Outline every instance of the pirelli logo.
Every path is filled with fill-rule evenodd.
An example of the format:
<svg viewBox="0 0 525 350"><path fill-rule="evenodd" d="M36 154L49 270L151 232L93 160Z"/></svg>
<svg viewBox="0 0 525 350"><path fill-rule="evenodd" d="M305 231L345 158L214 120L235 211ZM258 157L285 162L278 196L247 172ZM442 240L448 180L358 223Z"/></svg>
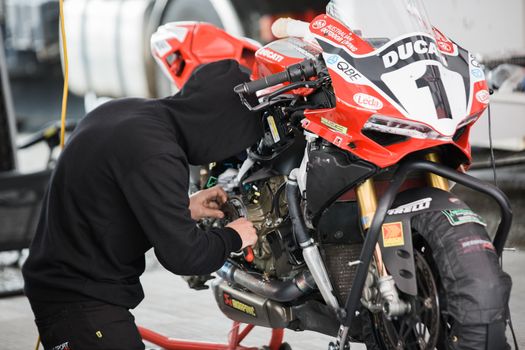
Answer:
<svg viewBox="0 0 525 350"><path fill-rule="evenodd" d="M252 306L242 302L232 297L229 293L223 292L223 298L224 304L232 308L251 316L256 317L257 317L255 309L256 308Z"/></svg>

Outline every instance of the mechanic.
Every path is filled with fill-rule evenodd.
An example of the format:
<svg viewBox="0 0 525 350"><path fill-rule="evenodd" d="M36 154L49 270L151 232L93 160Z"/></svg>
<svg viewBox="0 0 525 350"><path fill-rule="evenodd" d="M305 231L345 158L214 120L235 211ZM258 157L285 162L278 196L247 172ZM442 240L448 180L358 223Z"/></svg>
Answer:
<svg viewBox="0 0 525 350"><path fill-rule="evenodd" d="M221 218L220 205L228 199L226 193L219 187L207 189L188 197L189 180L189 164L200 165L222 160L240 153L261 138L260 115L247 111L233 91L234 85L250 80L235 61L226 60L199 66L179 93L163 99L120 99L105 103L87 115L72 134L57 163L45 198L36 234L23 270L26 294L29 299L44 348L56 350L107 349L145 349L130 310L134 308L145 298L139 279L145 268L145 254L152 246L158 259L166 269L178 275L202 275L218 270L230 254L255 243L257 236L252 223L243 218L233 221L224 228L201 230L196 225L196 220L206 217Z"/></svg>

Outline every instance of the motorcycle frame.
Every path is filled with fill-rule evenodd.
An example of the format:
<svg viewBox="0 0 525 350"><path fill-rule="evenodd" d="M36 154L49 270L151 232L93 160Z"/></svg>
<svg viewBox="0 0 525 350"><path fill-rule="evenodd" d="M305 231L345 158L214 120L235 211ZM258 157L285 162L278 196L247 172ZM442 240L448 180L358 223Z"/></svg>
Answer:
<svg viewBox="0 0 525 350"><path fill-rule="evenodd" d="M365 236L357 270L351 289L344 306L338 313L342 326L350 328L355 318L371 260L377 245L382 226L388 211L391 207L399 190L409 174L415 171L423 171L429 174L431 182L445 187L443 180L448 179L472 189L485 194L495 200L500 208L501 220L495 234L493 242L497 255L501 255L511 227L513 214L508 198L499 188L464 173L459 172L444 165L436 162L436 156L429 155L426 160L403 160L394 175L390 185L379 201L368 231Z"/></svg>

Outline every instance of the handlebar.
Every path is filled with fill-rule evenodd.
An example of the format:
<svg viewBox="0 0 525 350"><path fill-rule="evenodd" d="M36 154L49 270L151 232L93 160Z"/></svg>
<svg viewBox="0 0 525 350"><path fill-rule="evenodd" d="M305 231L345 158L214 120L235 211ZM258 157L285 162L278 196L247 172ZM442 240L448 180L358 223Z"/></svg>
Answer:
<svg viewBox="0 0 525 350"><path fill-rule="evenodd" d="M316 76L318 72L315 61L311 60L304 60L303 62L289 66L285 71L263 77L263 78L237 85L234 89L235 92L239 94L252 94L260 90L283 83L288 82L292 83L294 82L305 81L312 77Z"/></svg>

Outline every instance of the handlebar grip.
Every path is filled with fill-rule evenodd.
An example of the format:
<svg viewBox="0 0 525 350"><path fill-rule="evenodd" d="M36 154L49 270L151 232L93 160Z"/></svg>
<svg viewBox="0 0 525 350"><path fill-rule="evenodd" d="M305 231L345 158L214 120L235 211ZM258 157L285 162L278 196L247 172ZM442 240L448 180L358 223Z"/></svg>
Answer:
<svg viewBox="0 0 525 350"><path fill-rule="evenodd" d="M287 70L285 71L263 77L263 78L242 84L235 87L234 91L237 93L241 93L252 94L260 90L286 82L290 81L290 76Z"/></svg>
<svg viewBox="0 0 525 350"><path fill-rule="evenodd" d="M317 74L317 70L315 62L311 60L307 60L290 66L282 72L266 76L260 79L238 85L234 88L234 92L238 94L252 94L260 90L286 82L296 82L309 79Z"/></svg>

